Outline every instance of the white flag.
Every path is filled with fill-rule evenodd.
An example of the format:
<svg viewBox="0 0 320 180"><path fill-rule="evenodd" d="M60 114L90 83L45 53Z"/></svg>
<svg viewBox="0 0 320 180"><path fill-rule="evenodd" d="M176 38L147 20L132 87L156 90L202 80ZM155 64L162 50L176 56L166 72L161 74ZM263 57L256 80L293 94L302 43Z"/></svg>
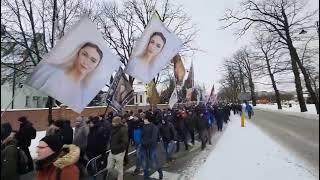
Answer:
<svg viewBox="0 0 320 180"><path fill-rule="evenodd" d="M169 106L172 110L172 108L178 101L178 96L176 88L175 88L170 98L169 102Z"/></svg>

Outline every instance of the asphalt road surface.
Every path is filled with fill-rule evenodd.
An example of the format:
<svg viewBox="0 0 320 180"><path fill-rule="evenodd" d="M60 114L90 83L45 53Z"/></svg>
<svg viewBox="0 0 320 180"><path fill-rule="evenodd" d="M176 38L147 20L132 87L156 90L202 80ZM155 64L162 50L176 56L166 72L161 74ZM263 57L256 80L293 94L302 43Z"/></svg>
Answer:
<svg viewBox="0 0 320 180"><path fill-rule="evenodd" d="M272 138L284 146L289 149L294 153L301 158L312 167L314 171L318 172L319 168L319 119L309 119L301 117L297 117L293 115L282 114L277 112L273 112L260 110L255 110L255 115L251 121Z"/></svg>

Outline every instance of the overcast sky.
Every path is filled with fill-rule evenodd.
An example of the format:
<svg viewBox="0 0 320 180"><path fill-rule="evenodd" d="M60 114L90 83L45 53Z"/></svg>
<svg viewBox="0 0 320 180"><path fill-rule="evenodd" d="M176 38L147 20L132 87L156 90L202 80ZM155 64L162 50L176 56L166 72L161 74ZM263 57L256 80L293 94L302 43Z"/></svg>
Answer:
<svg viewBox="0 0 320 180"><path fill-rule="evenodd" d="M226 8L235 9L233 8L239 7L239 3L241 0L192 0L176 0L175 2L182 4L186 12L191 15L192 20L197 26L199 30L198 36L196 39L196 46L205 51L204 53L200 52L196 54L193 61L195 69L195 80L201 84L205 84L208 93L214 83L217 90L220 86L219 81L221 78L221 68L224 58L229 57L240 47L249 43L251 37L250 34L240 39L233 35L234 31L232 29L224 30L218 30L224 23L217 20L222 17ZM269 86L265 86L257 84L257 90L259 91L267 89L271 91L273 87ZM283 90L294 90L294 84L285 84ZM319 4L318 0L311 0L310 2L314 6L311 8L318 7L319 9ZM186 66L188 69L191 59L187 60Z"/></svg>

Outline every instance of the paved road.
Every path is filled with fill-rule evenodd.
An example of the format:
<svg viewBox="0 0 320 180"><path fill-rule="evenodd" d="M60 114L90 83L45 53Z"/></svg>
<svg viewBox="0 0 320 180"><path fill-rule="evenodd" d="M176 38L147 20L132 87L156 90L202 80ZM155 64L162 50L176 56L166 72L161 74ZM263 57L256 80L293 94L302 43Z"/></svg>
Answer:
<svg viewBox="0 0 320 180"><path fill-rule="evenodd" d="M257 125L261 129L265 132L271 137L278 142L291 150L297 155L311 165L314 170L318 172L319 168L319 120L311 119L284 114L279 113L260 110L256 110L254 118L250 121Z"/></svg>

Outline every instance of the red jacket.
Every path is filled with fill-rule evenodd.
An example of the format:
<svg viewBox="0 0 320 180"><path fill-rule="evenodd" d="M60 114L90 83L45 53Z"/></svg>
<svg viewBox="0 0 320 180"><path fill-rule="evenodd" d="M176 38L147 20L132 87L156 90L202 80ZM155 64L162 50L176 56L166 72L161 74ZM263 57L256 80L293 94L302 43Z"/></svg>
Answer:
<svg viewBox="0 0 320 180"><path fill-rule="evenodd" d="M54 162L49 165L42 170L37 172L37 180L57 180L57 174L59 169L61 169L60 178L60 180L79 180L80 173L79 168L74 164L78 161L80 154L80 148L72 144L69 145L64 145L63 149L64 148L68 148L69 152L63 156L59 156L59 158Z"/></svg>

